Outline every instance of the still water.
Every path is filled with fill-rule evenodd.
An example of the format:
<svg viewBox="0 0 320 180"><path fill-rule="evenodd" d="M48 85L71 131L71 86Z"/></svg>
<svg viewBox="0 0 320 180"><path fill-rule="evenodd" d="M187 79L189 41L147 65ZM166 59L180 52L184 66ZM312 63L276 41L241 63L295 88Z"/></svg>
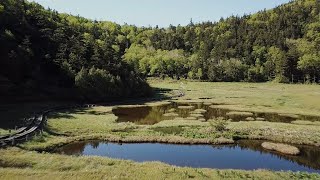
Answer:
<svg viewBox="0 0 320 180"><path fill-rule="evenodd" d="M155 106L131 107L122 107L114 108L113 112L118 118L117 122L133 122L140 125L152 125L164 120L169 120L177 118L191 118L191 120L204 119L202 120L206 121L213 118L222 117L225 119L233 121L248 121L248 119L260 121L279 122L289 123L296 120L320 121L320 117L316 116L294 115L272 113L250 112L244 112L250 114L229 114L233 112L228 109L222 108L212 105L207 105L203 103L177 103L173 102L165 105ZM178 108L182 106L183 107L191 107L189 108Z"/></svg>
<svg viewBox="0 0 320 180"><path fill-rule="evenodd" d="M279 171L281 170L288 171L303 171L320 173L320 149L318 148L305 146L300 146L301 154L298 156L290 156L282 155L264 150L260 147L261 141L240 141L234 145L221 145L217 146L207 145L183 145L143 143L123 144L92 141L88 142L81 142L67 145L55 151L58 153L70 155L100 156L121 159L131 160L139 162L152 161L158 161L173 165L200 168L234 169L254 170L255 169L267 169Z"/></svg>

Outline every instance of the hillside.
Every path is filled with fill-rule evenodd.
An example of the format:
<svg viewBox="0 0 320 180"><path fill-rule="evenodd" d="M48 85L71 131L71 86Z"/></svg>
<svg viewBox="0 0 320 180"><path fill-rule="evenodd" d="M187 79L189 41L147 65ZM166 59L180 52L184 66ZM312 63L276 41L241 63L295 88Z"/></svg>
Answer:
<svg viewBox="0 0 320 180"><path fill-rule="evenodd" d="M0 4L0 80L1 93L7 99L17 99L21 97L75 99L94 101L103 101L128 97L146 96L151 91L145 80L147 76L197 79L212 81L238 81L261 82L269 81L284 82L320 82L320 2L315 0L297 0L272 9L241 17L234 16L215 22L204 22L196 25L192 21L186 26L170 26L169 28L149 27L138 27L130 25L120 25L110 22L93 21L82 17L59 13L52 10L47 10L38 4L25 1L3 0Z"/></svg>
<svg viewBox="0 0 320 180"><path fill-rule="evenodd" d="M139 97L148 95L150 91L149 87L142 76L129 65L120 59L127 44L125 41L121 41L118 36L119 32L114 32L119 27L107 22L95 22L79 17L64 14L60 14L56 11L46 10L41 6L35 3L30 3L26 1L4 0L0 2L0 66L1 98L9 100L24 99L52 99L98 101L107 101L111 99L118 99L128 97Z"/></svg>
<svg viewBox="0 0 320 180"><path fill-rule="evenodd" d="M262 82L266 81L289 82L319 82L320 68L320 17L319 13L320 9L320 2L315 0L296 0L270 10L266 10L250 15L246 15L242 17L233 16L215 23L211 22L206 22L199 24L195 24L191 21L188 26L171 26L168 28L154 28L146 30L139 34L140 41L135 42L126 53L125 59L133 64L142 72L148 75L154 76L189 77L187 78L215 81L241 81Z"/></svg>

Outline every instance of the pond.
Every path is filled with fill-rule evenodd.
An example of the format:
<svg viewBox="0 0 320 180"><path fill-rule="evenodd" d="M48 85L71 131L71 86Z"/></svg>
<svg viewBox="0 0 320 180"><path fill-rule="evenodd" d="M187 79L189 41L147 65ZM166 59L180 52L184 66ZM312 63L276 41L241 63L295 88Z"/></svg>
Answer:
<svg viewBox="0 0 320 180"><path fill-rule="evenodd" d="M320 149L306 146L299 146L301 153L299 156L287 156L264 150L261 147L261 141L240 141L234 145L219 145L215 146L209 145L183 145L143 143L123 144L93 141L87 142L80 142L67 145L55 151L58 153L70 155L102 156L112 158L131 160L139 162L154 161L158 161L173 165L185 167L227 169L241 169L246 170L263 169L291 171L299 171L320 173Z"/></svg>
<svg viewBox="0 0 320 180"><path fill-rule="evenodd" d="M164 120L169 120L185 118L185 119L206 121L210 119L221 117L228 120L235 121L260 121L279 122L290 123L293 121L297 120L320 121L320 117L316 116L310 116L290 114L267 113L255 112L237 112L224 108L210 104L202 103L180 103L173 102L164 105L154 106L130 107L118 107L113 109L113 113L118 117L117 122L133 122L140 125L152 125Z"/></svg>

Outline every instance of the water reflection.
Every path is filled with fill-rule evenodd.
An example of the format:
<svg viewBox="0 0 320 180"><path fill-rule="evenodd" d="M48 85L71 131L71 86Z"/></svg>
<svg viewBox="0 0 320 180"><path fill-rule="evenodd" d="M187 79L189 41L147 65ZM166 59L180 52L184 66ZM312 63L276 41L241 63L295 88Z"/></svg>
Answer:
<svg viewBox="0 0 320 180"><path fill-rule="evenodd" d="M152 125L164 120L170 120L180 118L186 118L192 120L202 120L206 121L213 118L222 117L228 120L235 121L244 121L255 120L259 121L280 122L289 123L296 120L320 121L320 117L316 116L297 115L283 114L272 113L250 112L244 112L252 115L247 116L241 115L241 113L236 114L232 114L232 110L227 109L216 106L209 105L202 103L176 103L172 102L171 104L162 105L158 106L130 107L117 108L113 109L113 112L118 118L117 122L133 122L140 125ZM178 108L182 106L184 107L191 106L193 108ZM198 113L197 110L203 111Z"/></svg>
<svg viewBox="0 0 320 180"><path fill-rule="evenodd" d="M283 170L315 172L320 173L320 149L307 146L299 146L301 153L299 156L289 156L267 151L261 148L261 141L245 141L243 140L234 145L213 146L209 145L182 145L160 144L142 143L144 144L121 144L93 141L76 143L67 145L57 150L58 153L70 155L88 155L103 156L112 158L127 159L133 160L138 162L151 161L159 161L173 165L206 168L231 169L243 169L247 170L260 169Z"/></svg>

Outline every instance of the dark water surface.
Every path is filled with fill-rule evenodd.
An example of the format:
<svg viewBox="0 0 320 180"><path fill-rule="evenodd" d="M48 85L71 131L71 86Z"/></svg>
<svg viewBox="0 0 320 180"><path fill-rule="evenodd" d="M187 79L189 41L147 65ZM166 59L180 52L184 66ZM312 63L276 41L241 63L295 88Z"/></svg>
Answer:
<svg viewBox="0 0 320 180"><path fill-rule="evenodd" d="M320 173L320 149L318 148L306 146L300 146L301 154L298 156L290 156L282 155L261 149L261 141L240 141L235 145L212 146L210 145L182 145L145 143L123 144L90 141L92 142L81 142L67 145L57 150L57 153L72 155L100 156L121 159L133 160L138 162L153 161L160 161L171 165L192 167L199 168L235 169L253 170L256 169L267 169L279 171L281 170L288 171L303 171Z"/></svg>
<svg viewBox="0 0 320 180"><path fill-rule="evenodd" d="M140 125L152 125L164 120L168 120L176 118L186 118L191 117L194 110L198 109L207 110L205 112L197 114L202 114L202 117L196 117L196 119L203 119L206 121L213 118L222 117L227 120L229 119L233 121L248 121L247 117L252 119L251 120L267 121L272 122L279 122L290 123L293 121L297 120L320 121L320 116L293 115L273 113L268 113L252 112L251 111L252 115L238 115L236 114L232 115L228 115L232 110L220 108L202 103L177 103L173 102L170 104L157 106L133 107L120 107L113 109L113 112L118 118L117 122L133 122ZM179 109L178 106L191 106L194 108L186 109ZM179 116L172 117L164 115L168 113L174 113Z"/></svg>

